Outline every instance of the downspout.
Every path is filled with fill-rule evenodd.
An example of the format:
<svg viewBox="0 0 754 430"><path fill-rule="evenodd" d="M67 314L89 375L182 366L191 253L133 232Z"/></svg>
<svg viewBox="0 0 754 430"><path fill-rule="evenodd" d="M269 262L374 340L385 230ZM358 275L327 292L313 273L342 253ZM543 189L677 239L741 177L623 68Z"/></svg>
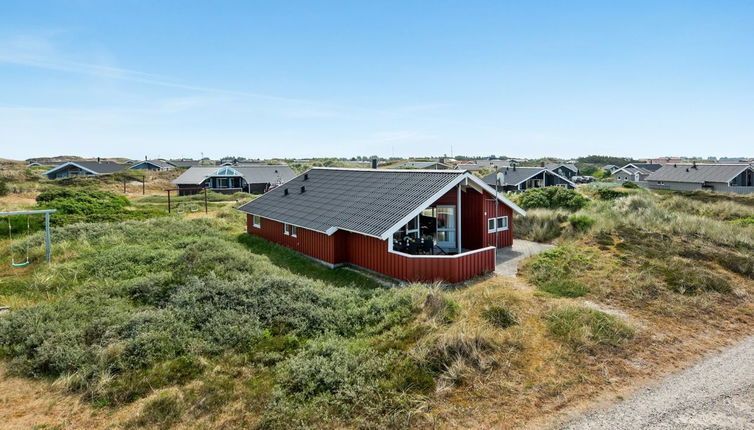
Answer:
<svg viewBox="0 0 754 430"><path fill-rule="evenodd" d="M495 218L494 223L495 229L494 227L495 239L495 249L499 248L499 242L497 228L498 209L499 201L498 197L500 180L499 175L499 167L496 166L496 171L495 194Z"/></svg>
<svg viewBox="0 0 754 430"><path fill-rule="evenodd" d="M457 250L459 254L462 252L461 231L461 186L460 182L457 186L457 219L456 217L457 225Z"/></svg>

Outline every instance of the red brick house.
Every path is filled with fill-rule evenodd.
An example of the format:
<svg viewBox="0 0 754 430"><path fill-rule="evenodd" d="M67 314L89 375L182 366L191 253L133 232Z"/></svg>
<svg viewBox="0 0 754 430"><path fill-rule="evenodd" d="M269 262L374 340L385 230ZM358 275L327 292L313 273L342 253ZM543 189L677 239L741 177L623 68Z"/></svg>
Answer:
<svg viewBox="0 0 754 430"><path fill-rule="evenodd" d="M495 267L496 248L511 246L513 238L513 214L526 215L523 210L471 173L457 170L395 170L314 168L239 208L247 214L247 232L305 254L329 266L352 265L404 281L441 281L456 283L493 271Z"/></svg>

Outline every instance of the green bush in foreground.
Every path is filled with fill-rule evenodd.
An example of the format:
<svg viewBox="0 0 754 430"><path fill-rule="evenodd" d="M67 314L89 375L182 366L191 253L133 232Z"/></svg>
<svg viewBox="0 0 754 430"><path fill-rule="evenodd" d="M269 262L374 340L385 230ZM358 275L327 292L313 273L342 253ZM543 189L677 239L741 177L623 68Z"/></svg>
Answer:
<svg viewBox="0 0 754 430"><path fill-rule="evenodd" d="M594 219L584 215L572 215L569 219L569 223L575 230L580 231L586 231L594 225L595 221Z"/></svg>
<svg viewBox="0 0 754 430"><path fill-rule="evenodd" d="M79 222L107 222L120 221L128 219L144 219L168 214L163 208L147 207L132 208L127 197L110 192L84 188L58 187L40 193L36 198L38 207L46 209L56 209L57 211L51 218L54 225L61 225Z"/></svg>
<svg viewBox="0 0 754 430"><path fill-rule="evenodd" d="M674 258L657 269L659 271L672 291L682 294L694 295L706 292L728 293L732 292L732 288L728 280L714 273L709 269L702 265L691 263L679 258Z"/></svg>
<svg viewBox="0 0 754 430"><path fill-rule="evenodd" d="M544 209L534 209L527 212L527 216L523 217L516 217L515 223L516 231L516 237L537 242L549 242L559 237L562 233L562 229L561 224L565 221L567 216L564 212Z"/></svg>
<svg viewBox="0 0 754 430"><path fill-rule="evenodd" d="M625 197L629 195L627 192L621 191L616 190L608 188L599 188L595 190L597 195L601 200L614 200L620 198Z"/></svg>
<svg viewBox="0 0 754 430"><path fill-rule="evenodd" d="M414 288L390 289L358 285L359 276L352 277L352 282L338 286L292 273L251 252L230 233L224 233L218 221L203 219L162 218L132 222L76 224L54 228L57 245L77 253L77 257L39 270L54 270L56 281L67 286L66 294L0 317L0 349L12 373L30 376L59 378L61 386L81 393L96 405L118 405L143 398L155 390L176 386L182 407L193 415L207 409L196 396L194 380L207 381L208 388L217 377L209 375L225 357L234 357L255 372L239 384L262 387L255 391L260 410L270 410L265 420L272 427L291 428L308 419L342 428L364 418L372 426L399 422L408 416L407 396L433 389L432 374L408 357L405 345L373 348L370 340L393 329L402 330L416 315L425 291ZM178 419L170 413L164 416L148 405L131 425L166 426ZM442 318L454 318L459 310L457 304L440 297L439 310ZM41 244L41 233L25 239L32 244ZM299 397L294 392L300 384L308 384Z"/></svg>
<svg viewBox="0 0 754 430"><path fill-rule="evenodd" d="M295 356L278 366L275 386L270 405L264 416L263 428L289 428L289 423L296 422L305 427L320 427L323 421L338 422L359 415L359 427L382 427L376 423L382 421L397 425L396 420L406 419L394 414L404 407L405 396L383 381L390 379L391 362L396 358L391 354L380 354L360 342L331 337L311 342ZM405 421L399 426L407 425Z"/></svg>
<svg viewBox="0 0 754 430"><path fill-rule="evenodd" d="M589 308L576 306L567 306L548 312L545 316L548 328L553 335L566 344L576 349L582 349L591 350L599 346L615 346L632 337L634 333L632 329L621 322L618 318L600 311Z"/></svg>
<svg viewBox="0 0 754 430"><path fill-rule="evenodd" d="M518 324L518 321L515 315L508 309L498 306L493 306L483 310L481 315L486 320L493 325L499 328L504 329Z"/></svg>
<svg viewBox="0 0 754 430"><path fill-rule="evenodd" d="M557 297L570 297L572 298L584 296L589 292L588 288L582 284L568 279L560 279L556 280L548 281L538 288Z"/></svg>
<svg viewBox="0 0 754 430"><path fill-rule="evenodd" d="M552 281L558 281L569 278L572 274L582 271L591 269L593 265L594 253L592 249L585 249L569 246L563 246L550 249L535 256L527 263L525 267L532 282L536 285L541 287Z"/></svg>
<svg viewBox="0 0 754 430"><path fill-rule="evenodd" d="M562 187L552 186L530 189L514 197L516 201L522 208L527 209L539 208L554 209L562 208L575 211L584 207L588 203L588 199L576 191Z"/></svg>

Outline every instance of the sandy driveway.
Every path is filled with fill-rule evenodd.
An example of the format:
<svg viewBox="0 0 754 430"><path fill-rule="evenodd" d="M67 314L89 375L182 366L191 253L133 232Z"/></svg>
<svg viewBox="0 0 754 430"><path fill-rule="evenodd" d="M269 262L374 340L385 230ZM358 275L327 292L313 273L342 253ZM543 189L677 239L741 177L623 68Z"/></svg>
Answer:
<svg viewBox="0 0 754 430"><path fill-rule="evenodd" d="M595 411L566 424L562 429L613 429L617 430L632 429L754 429L754 337L750 337L721 353L710 356L690 368L669 377L606 410Z"/></svg>

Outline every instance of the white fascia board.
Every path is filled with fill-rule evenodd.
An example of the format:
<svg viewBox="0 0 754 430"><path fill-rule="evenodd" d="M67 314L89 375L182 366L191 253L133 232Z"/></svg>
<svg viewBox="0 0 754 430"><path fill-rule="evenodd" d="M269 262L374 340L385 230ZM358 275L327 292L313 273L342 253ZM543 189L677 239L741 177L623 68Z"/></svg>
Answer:
<svg viewBox="0 0 754 430"><path fill-rule="evenodd" d="M497 195L498 200L510 207L516 212L525 217L527 212L521 208L503 195L496 193L496 191L480 179L468 172L464 173L444 187L417 207L417 208L395 224L389 229L381 235L380 239L384 240L389 238L398 230L406 224L410 220L418 215L430 205L452 189L463 181L469 181L475 184L492 195Z"/></svg>
<svg viewBox="0 0 754 430"><path fill-rule="evenodd" d="M513 209L516 212L523 216L526 216L526 211L517 205L509 199L484 182L480 179L473 175L469 174L471 181L476 183L482 187L486 191L492 195L495 196L502 202Z"/></svg>
<svg viewBox="0 0 754 430"><path fill-rule="evenodd" d="M393 234L407 223L418 215L432 203L437 200L456 186L469 174L465 173L460 175L441 189L439 191L423 202L415 209L391 227L379 237L383 240L390 238Z"/></svg>
<svg viewBox="0 0 754 430"><path fill-rule="evenodd" d="M66 162L59 166L45 172L43 174L48 175L46 174L52 173L65 167L70 166L74 166L91 173L96 176L98 173L90 169L84 167L74 162L68 161L70 162Z"/></svg>

